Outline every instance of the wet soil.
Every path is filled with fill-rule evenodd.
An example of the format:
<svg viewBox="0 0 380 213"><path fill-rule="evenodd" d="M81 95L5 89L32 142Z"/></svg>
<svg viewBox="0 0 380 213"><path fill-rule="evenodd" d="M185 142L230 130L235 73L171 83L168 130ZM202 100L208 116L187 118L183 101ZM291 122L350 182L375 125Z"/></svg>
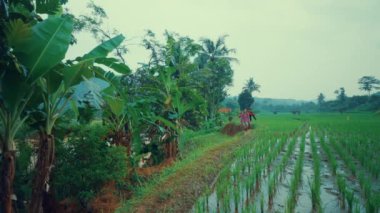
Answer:
<svg viewBox="0 0 380 213"><path fill-rule="evenodd" d="M309 212L312 208L311 194L309 185L309 181L311 185L314 178L313 163L312 153L311 149L310 130L306 135L305 149L304 154L304 159L302 171L302 177L300 185L298 191L297 206L296 204L295 212Z"/></svg>
<svg viewBox="0 0 380 213"><path fill-rule="evenodd" d="M287 200L289 194L290 188L290 183L292 179L294 172L294 168L297 160L299 156L300 149L301 137L298 137L296 140L295 148L292 155L289 160L284 172L282 175L282 179L277 188L277 191L274 198L273 205L273 211L271 212L283 212L286 206Z"/></svg>
<svg viewBox="0 0 380 213"><path fill-rule="evenodd" d="M320 140L316 137L316 142L318 153L320 156L321 162L320 166L321 182L321 207L323 212L340 212L339 201L339 193L337 188L335 184L335 178L329 168L328 161L328 159L322 148L320 144Z"/></svg>

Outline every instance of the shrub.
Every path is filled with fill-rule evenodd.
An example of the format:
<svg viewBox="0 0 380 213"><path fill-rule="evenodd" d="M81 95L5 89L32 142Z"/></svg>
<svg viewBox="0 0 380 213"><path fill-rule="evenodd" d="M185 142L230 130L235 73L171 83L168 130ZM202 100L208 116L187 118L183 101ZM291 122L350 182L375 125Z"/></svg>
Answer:
<svg viewBox="0 0 380 213"><path fill-rule="evenodd" d="M118 146L109 146L104 139L107 132L105 128L99 125L84 126L75 131L69 136L69 140L65 143L57 140L56 167L53 171L53 178L52 182L56 195L59 199L68 198L73 198L78 200L83 207L95 196L106 182L113 181L120 184L127 175L126 161L127 163L126 148Z"/></svg>

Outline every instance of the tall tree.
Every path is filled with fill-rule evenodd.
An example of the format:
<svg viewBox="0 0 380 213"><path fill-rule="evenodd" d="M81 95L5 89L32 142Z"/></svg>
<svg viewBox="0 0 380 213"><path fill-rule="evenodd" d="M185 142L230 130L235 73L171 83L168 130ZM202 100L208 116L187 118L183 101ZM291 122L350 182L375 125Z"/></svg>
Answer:
<svg viewBox="0 0 380 213"><path fill-rule="evenodd" d="M320 110L325 102L325 97L323 93L320 93L317 98L317 101L318 103L319 108Z"/></svg>
<svg viewBox="0 0 380 213"><path fill-rule="evenodd" d="M368 92L368 96L372 95L371 94L371 91L380 89L380 80L377 79L373 76L363 76L363 77L359 79L358 83L359 85L359 89L364 91Z"/></svg>
<svg viewBox="0 0 380 213"><path fill-rule="evenodd" d="M240 108L241 110L246 109L251 107L251 106L254 102L254 98L252 96L251 92L250 92L246 89L245 89L239 94L238 98L238 102L240 106Z"/></svg>
<svg viewBox="0 0 380 213"><path fill-rule="evenodd" d="M345 91L344 87L339 88L341 89L335 90L334 94L335 93L337 96L337 100L341 103L345 102L345 101L347 97L345 93Z"/></svg>
<svg viewBox="0 0 380 213"><path fill-rule="evenodd" d="M151 112L156 115L151 117L154 123L157 120L165 125L169 131L175 133L175 140L167 143L166 151L167 157L176 157L179 145L181 141L182 132L184 128L183 124L189 114L195 116L201 114L205 115L204 105L205 101L199 94L200 90L198 77L200 77L198 72L197 65L193 60L199 52L200 45L196 44L192 39L167 32L165 34L166 42L163 44L157 41L153 32L149 31L143 42L146 48L151 51L151 58L148 63L143 65L136 73L137 81L141 88L145 91L141 91L141 95L150 97L155 99L151 105Z"/></svg>
<svg viewBox="0 0 380 213"><path fill-rule="evenodd" d="M325 97L323 93L320 93L317 98L318 105L321 107L323 104L324 102L325 104Z"/></svg>
<svg viewBox="0 0 380 213"><path fill-rule="evenodd" d="M251 93L255 92L256 91L260 92L260 88L261 86L259 84L255 83L255 82L252 77L246 82L246 83L244 87L242 88L247 90Z"/></svg>
<svg viewBox="0 0 380 213"><path fill-rule="evenodd" d="M226 36L220 36L216 42L209 39L201 39L201 50L196 60L198 64L200 76L199 82L203 97L207 100L209 116L210 118L214 118L217 111L218 105L227 95L227 87L231 85L232 81L233 71L231 66L231 62L237 62L237 59L230 56L233 53L235 53L235 49L230 49L226 46L225 41Z"/></svg>

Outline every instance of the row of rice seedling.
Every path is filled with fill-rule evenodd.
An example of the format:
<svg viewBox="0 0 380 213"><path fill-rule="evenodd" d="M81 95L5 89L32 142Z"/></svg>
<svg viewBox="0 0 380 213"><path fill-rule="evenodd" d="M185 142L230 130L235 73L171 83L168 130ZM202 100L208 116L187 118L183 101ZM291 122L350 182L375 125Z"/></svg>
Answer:
<svg viewBox="0 0 380 213"><path fill-rule="evenodd" d="M347 137L347 136L335 134L335 137L330 142L335 151L352 173L357 179L359 183L362 195L365 201L366 212L375 212L379 211L380 207L380 196L379 192L372 192L372 184L370 179L364 171L359 171L356 165L355 165L353 156L349 153L347 149L338 142L336 142L342 140L341 137ZM340 201L342 209L346 208L346 202L348 206L348 211L360 211L360 208L358 204L359 200L354 195L354 190L348 188L346 183L345 174L340 173L336 176L338 188L340 195ZM328 134L331 133L329 130Z"/></svg>
<svg viewBox="0 0 380 213"><path fill-rule="evenodd" d="M248 144L237 151L235 155L235 162L225 167L220 174L215 188L217 208L224 212L229 212L232 208L237 209L241 206L243 199L247 199L252 193L260 187L259 181L266 167L263 165L265 157L269 154L271 148L276 146L277 141L264 136L264 138ZM205 194L197 204L197 212L201 212L209 207L204 205L209 203L201 200L207 200L210 194ZM244 189L246 193L242 193Z"/></svg>
<svg viewBox="0 0 380 213"><path fill-rule="evenodd" d="M343 140L339 141L342 145L349 153L351 155L360 162L360 163L374 178L378 179L380 174L380 164L375 159L379 157L375 155L372 153L376 153L372 150L375 148L376 144L375 140L368 138L364 138L361 136L357 134L348 137Z"/></svg>
<svg viewBox="0 0 380 213"><path fill-rule="evenodd" d="M322 208L320 193L321 195L320 189L321 185L320 168L320 164L321 162L316 143L315 138L315 134L312 134L311 139L311 145L313 162L313 166L314 174L312 182L309 182L310 194L311 194L312 206L313 212L321 212L322 210L321 206Z"/></svg>
<svg viewBox="0 0 380 213"><path fill-rule="evenodd" d="M346 165L350 168L350 170L354 176L356 176L359 181L360 189L361 187L361 192L366 202L366 208L367 212L374 212L378 211L380 207L380 203L377 203L377 197L379 196L378 193L373 193L372 190L372 184L370 180L362 170L358 175L357 173L357 169L354 163L353 162L353 157L338 143L334 140L332 140L331 143L339 155L343 160ZM353 199L350 198L352 197L347 197L350 199L347 199L349 207L353 206L352 205ZM350 193L347 195L351 195Z"/></svg>
<svg viewBox="0 0 380 213"><path fill-rule="evenodd" d="M283 156L280 163L269 176L268 189L268 206L271 210L273 203L273 199L277 191L276 189L278 185L281 181L286 167L294 151L296 143L296 138L292 138L288 144L286 153Z"/></svg>
<svg viewBox="0 0 380 213"><path fill-rule="evenodd" d="M238 212L239 210L250 211L254 209L254 200L260 192L261 182L264 177L269 175L271 169L271 165L281 152L289 140L286 138L289 137L285 134L280 135L280 138L276 138L271 134L262 135L262 138L252 142L241 148L236 153L235 161L230 166L226 166L221 172L213 192L215 199L216 207L211 207L220 212L229 212L233 211ZM196 204L195 209L196 212L201 212L208 211L209 200L211 192L201 197ZM259 207L264 210L264 203ZM289 144L294 144L294 139L293 141ZM262 202L263 203L263 198L261 198Z"/></svg>
<svg viewBox="0 0 380 213"><path fill-rule="evenodd" d="M245 186L246 195L244 203L248 204L253 201L253 200L260 190L262 180L265 175L265 171L268 175L270 169L270 165L280 152L286 141L286 138L282 137L284 138L278 139L273 138L272 140L276 140L276 143L270 144L269 142L263 151L262 150L263 155L259 155L253 163L255 164L254 174L249 174L245 176L241 183ZM263 205L260 206L263 208Z"/></svg>
<svg viewBox="0 0 380 213"><path fill-rule="evenodd" d="M318 138L320 138L320 142L321 146L327 157L330 167L331 170L333 175L336 175L337 169L337 163L336 159L333 155L331 150L327 143L325 142L326 138L327 137L322 136Z"/></svg>
<svg viewBox="0 0 380 213"><path fill-rule="evenodd" d="M305 138L303 138L300 145L300 150L298 158L295 166L294 173L293 177L290 184L290 188L289 195L287 201L286 208L286 212L293 212L296 206L297 200L297 193L299 186L301 182L302 173L304 158L305 142Z"/></svg>
<svg viewBox="0 0 380 213"><path fill-rule="evenodd" d="M341 144L336 141L338 139L336 137L330 138L329 143L330 141L330 143L334 149L338 154L355 177L357 174L356 167L352 158L347 151L343 148Z"/></svg>
<svg viewBox="0 0 380 213"><path fill-rule="evenodd" d="M360 212L360 207L358 204L359 201L355 199L354 194L354 190L349 188L346 183L346 179L344 177L341 173L337 173L337 162L335 157L332 153L330 146L327 145L325 141L327 137L321 137L320 143L322 147L323 150L327 156L329 165L333 175L335 176L336 183L338 188L339 196L339 202L342 209L346 209L346 201L347 203L349 208L348 209L349 212ZM354 206L355 204L355 208L354 210Z"/></svg>

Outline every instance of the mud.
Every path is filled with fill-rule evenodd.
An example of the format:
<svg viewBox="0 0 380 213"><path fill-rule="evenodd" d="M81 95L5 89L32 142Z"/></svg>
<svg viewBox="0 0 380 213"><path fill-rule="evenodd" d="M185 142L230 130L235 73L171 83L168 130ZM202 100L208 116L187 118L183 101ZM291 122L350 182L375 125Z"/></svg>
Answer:
<svg viewBox="0 0 380 213"><path fill-rule="evenodd" d="M229 123L220 131L224 134L226 134L230 136L233 136L238 133L244 130L242 126L241 125L237 125L232 123Z"/></svg>

